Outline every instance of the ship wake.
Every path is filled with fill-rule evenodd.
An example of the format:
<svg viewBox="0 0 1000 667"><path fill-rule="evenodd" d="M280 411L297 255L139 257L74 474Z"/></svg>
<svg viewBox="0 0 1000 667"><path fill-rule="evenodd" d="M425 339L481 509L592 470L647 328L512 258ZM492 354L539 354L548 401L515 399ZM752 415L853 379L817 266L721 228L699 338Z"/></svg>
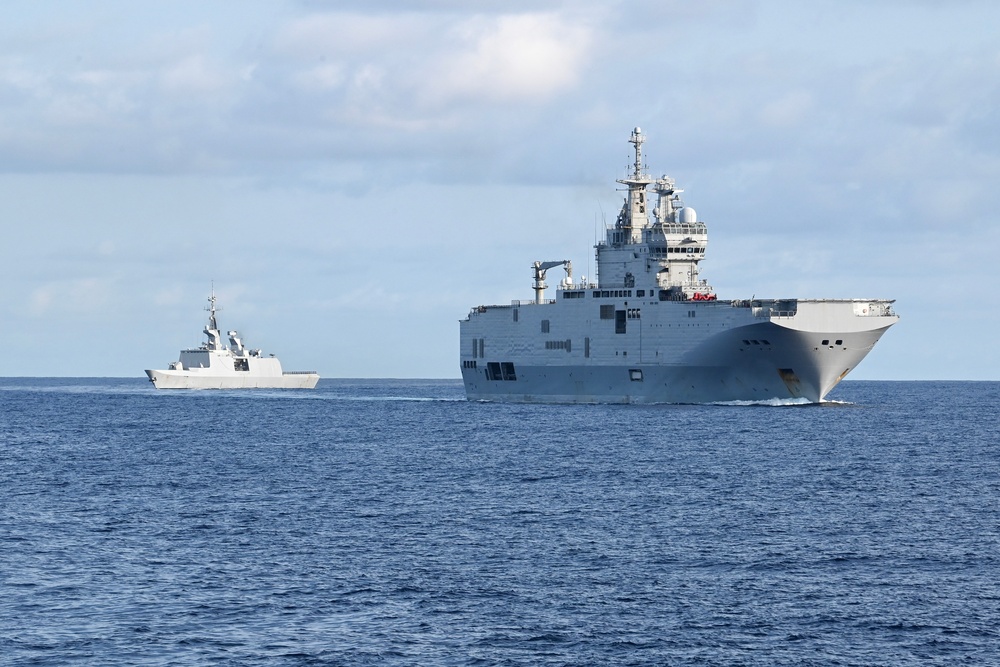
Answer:
<svg viewBox="0 0 1000 667"><path fill-rule="evenodd" d="M710 405L731 406L736 406L740 407L745 406L778 407L793 407L813 405L820 405L820 403L813 402L806 398L798 397L800 398L774 398L763 400L742 400L711 402Z"/></svg>

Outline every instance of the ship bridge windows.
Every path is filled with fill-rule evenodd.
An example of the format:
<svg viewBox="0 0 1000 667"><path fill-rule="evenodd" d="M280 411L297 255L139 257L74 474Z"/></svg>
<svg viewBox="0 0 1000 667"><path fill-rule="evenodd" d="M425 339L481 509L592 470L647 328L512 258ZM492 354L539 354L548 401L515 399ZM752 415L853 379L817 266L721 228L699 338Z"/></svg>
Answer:
<svg viewBox="0 0 1000 667"><path fill-rule="evenodd" d="M197 365L210 365L208 350L185 350L181 352L180 361L184 362L186 366Z"/></svg>
<svg viewBox="0 0 1000 667"><path fill-rule="evenodd" d="M593 290L593 298L632 298L632 292L631 288L626 290ZM632 280L634 285L634 277Z"/></svg>
<svg viewBox="0 0 1000 667"><path fill-rule="evenodd" d="M687 299L683 289L678 286L673 286L667 289L659 289L658 296L659 301L683 301Z"/></svg>

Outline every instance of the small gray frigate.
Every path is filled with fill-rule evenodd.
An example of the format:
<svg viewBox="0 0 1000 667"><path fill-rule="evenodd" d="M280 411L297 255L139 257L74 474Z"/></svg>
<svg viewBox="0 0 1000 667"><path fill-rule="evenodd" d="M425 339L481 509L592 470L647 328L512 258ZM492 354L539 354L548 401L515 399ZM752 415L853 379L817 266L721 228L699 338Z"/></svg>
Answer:
<svg viewBox="0 0 1000 667"><path fill-rule="evenodd" d="M653 178L643 169L641 128L635 128L630 139L636 156L631 175L618 181L628 190L616 222L606 228L606 239L596 245L597 282L574 282L570 260L534 262L534 300L474 307L460 325L460 358L466 394L469 400L570 403L700 403L799 399L818 403L863 360L890 326L898 321L890 299L718 299L712 287L699 276L699 262L704 258L708 240L707 227L693 208L682 203L673 178ZM567 274L557 287L555 300L545 300L546 271L562 266Z"/></svg>
<svg viewBox="0 0 1000 667"><path fill-rule="evenodd" d="M280 362L274 355L266 356L258 349L247 349L236 330L228 331L229 346L223 345L216 317L216 297L213 290L206 309L209 313L209 322L203 330L209 340L197 348L181 350L179 360L171 363L166 370L145 370L149 379L157 389L231 389L254 388L286 388L309 389L316 387L320 375L312 371L283 371Z"/></svg>

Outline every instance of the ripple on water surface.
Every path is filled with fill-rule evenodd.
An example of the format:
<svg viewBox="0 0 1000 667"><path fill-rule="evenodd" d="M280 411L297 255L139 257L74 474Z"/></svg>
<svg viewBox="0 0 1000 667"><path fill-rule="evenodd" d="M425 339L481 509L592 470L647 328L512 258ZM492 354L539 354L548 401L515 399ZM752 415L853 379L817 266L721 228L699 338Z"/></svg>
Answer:
<svg viewBox="0 0 1000 667"><path fill-rule="evenodd" d="M675 664L815 665L991 664L997 647L1000 455L990 416L1000 397L1000 383L843 383L823 405L543 406L466 402L459 381L324 381L312 392L157 392L141 380L0 379L0 479L6 500L0 508L0 539L5 563L0 585L0 648L7 664Z"/></svg>

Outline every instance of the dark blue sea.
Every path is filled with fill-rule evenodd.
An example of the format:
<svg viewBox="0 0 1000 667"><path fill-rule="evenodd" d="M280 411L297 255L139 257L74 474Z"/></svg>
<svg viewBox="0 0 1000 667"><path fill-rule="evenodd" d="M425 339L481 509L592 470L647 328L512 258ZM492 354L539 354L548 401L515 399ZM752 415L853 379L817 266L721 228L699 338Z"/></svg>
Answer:
<svg viewBox="0 0 1000 667"><path fill-rule="evenodd" d="M459 381L326 380L315 391L156 391L143 379L28 379L0 378L0 661L4 665L983 665L1000 664L1000 382L845 382L821 406L537 406L466 402Z"/></svg>

